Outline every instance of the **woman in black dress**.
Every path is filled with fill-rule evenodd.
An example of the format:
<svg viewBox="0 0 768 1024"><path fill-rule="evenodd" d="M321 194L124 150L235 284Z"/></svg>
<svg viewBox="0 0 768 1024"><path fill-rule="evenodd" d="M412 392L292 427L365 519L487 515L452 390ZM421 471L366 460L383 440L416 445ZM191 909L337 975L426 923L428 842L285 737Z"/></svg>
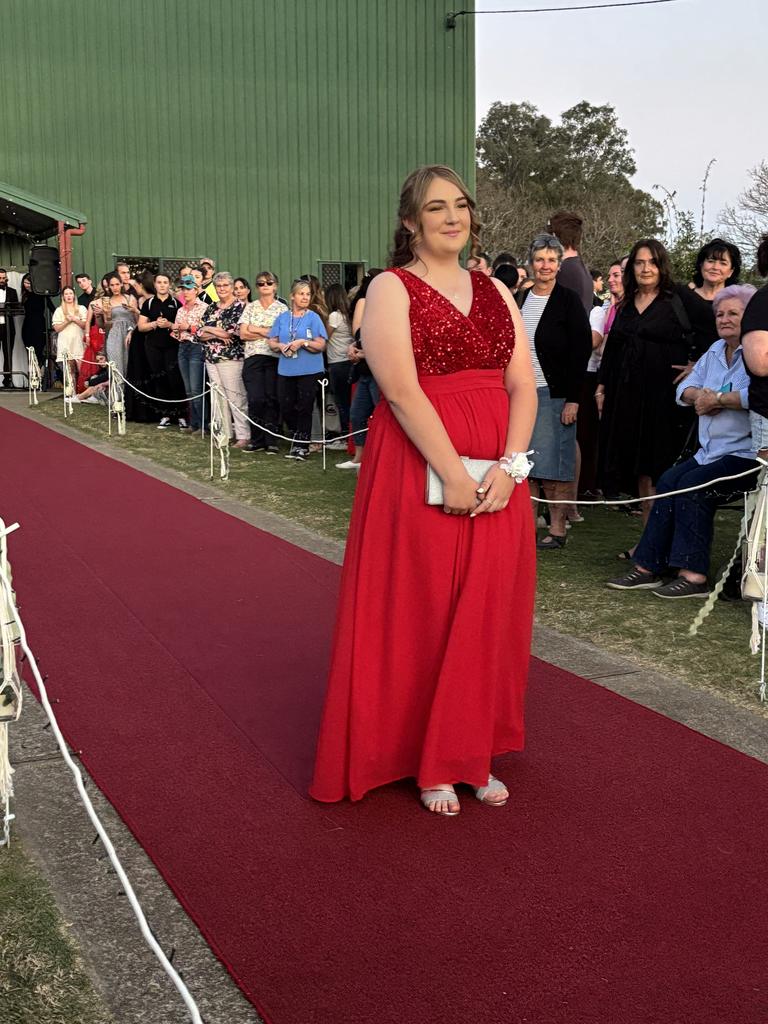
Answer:
<svg viewBox="0 0 768 1024"><path fill-rule="evenodd" d="M21 286L21 302L24 308L24 316L21 333L23 344L26 351L30 346L34 349L41 371L45 369L46 340L49 328L46 322L46 309L50 317L55 310L49 297L37 295L33 293L29 274L25 274L22 279Z"/></svg>
<svg viewBox="0 0 768 1024"><path fill-rule="evenodd" d="M689 340L688 366L684 369L689 373L693 365L719 337L712 304L715 297L724 287L738 283L741 266L741 257L738 247L722 239L716 238L702 246L697 255L693 280L687 285L679 285L677 289L691 325L692 336Z"/></svg>
<svg viewBox="0 0 768 1024"><path fill-rule="evenodd" d="M604 494L614 497L622 492L648 496L655 494L655 481L679 456L685 443L686 419L675 401L675 381L688 359L685 331L672 300L675 293L668 254L662 244L653 238L637 241L631 252L624 273L624 296L606 344L600 369L599 386L604 392L603 412L600 427L601 473ZM643 520L647 519L650 503L644 502Z"/></svg>
<svg viewBox="0 0 768 1024"><path fill-rule="evenodd" d="M153 394L153 378L146 352L145 337L140 331L133 331L129 345L127 361L126 378L138 391L129 386L125 386L125 412L127 421L141 423L157 423L160 418L155 401L144 396ZM144 271L137 279L136 286L139 294L138 302L140 314L145 302L155 294L154 283L154 275L148 271Z"/></svg>

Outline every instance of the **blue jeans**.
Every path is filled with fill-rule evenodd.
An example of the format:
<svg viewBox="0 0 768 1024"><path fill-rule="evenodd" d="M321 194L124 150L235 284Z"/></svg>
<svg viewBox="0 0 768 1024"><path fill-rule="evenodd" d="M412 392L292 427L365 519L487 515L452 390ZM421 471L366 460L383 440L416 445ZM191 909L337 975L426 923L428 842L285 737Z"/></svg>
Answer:
<svg viewBox="0 0 768 1024"><path fill-rule="evenodd" d="M675 497L656 499L633 559L635 563L657 575L671 566L704 575L708 572L715 511L721 505L755 484L752 477L742 481L725 482L712 489L704 489ZM657 493L661 493L698 485L718 478L743 472L756 464L751 459L727 455L707 465L700 465L693 457L663 472L656 484Z"/></svg>
<svg viewBox="0 0 768 1024"><path fill-rule="evenodd" d="M178 347L178 365L184 384L187 396L201 395L203 390L203 383L205 375L204 352L204 346L191 342L181 342ZM190 426L197 431L203 426L203 398L196 398L190 402Z"/></svg>
<svg viewBox="0 0 768 1024"><path fill-rule="evenodd" d="M372 376L367 375L359 377L356 383L356 387L351 406L350 415L351 425L354 432L352 439L356 447L363 447L365 443L366 433L364 429L380 398L379 388Z"/></svg>

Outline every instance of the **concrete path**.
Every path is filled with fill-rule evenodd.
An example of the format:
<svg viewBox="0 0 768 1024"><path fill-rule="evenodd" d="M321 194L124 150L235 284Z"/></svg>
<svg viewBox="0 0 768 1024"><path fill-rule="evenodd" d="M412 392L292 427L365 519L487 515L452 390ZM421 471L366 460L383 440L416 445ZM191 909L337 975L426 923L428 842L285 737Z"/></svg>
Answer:
<svg viewBox="0 0 768 1024"><path fill-rule="evenodd" d="M20 722L11 729L13 761L17 771L16 830L49 879L59 903L90 966L97 987L121 1024L173 1024L189 1020L182 1003L144 944L127 903L86 818L68 771L55 751L40 708L30 699ZM762 713L737 706L724 698L603 651L590 644L537 625L534 634L534 654L545 661L575 673L768 764L768 723ZM209 1024L243 1024L260 1020L208 948L156 870L104 798L92 784L91 793L140 898L157 937L183 973ZM344 546L279 516L221 496L221 492L144 458L119 451L28 408L26 395L0 396L0 405L194 496L250 524L340 565Z"/></svg>

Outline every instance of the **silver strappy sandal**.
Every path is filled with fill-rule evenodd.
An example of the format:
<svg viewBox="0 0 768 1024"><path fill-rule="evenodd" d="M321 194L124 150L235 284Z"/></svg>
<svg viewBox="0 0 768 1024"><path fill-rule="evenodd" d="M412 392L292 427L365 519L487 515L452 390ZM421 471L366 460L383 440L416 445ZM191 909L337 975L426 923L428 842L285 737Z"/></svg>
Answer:
<svg viewBox="0 0 768 1024"><path fill-rule="evenodd" d="M442 802L459 805L458 797L453 789L434 789L428 788L421 791L420 796L420 800L424 807L431 813L441 816L456 816L460 813L458 809L454 811L449 810L439 811L433 811L432 809L435 804Z"/></svg>
<svg viewBox="0 0 768 1024"><path fill-rule="evenodd" d="M475 789L475 794L478 800L490 807L503 807L507 802L509 798L509 792L506 786L498 779L489 774L487 785ZM503 799L487 799L490 795L503 793L501 792L506 792L507 796Z"/></svg>

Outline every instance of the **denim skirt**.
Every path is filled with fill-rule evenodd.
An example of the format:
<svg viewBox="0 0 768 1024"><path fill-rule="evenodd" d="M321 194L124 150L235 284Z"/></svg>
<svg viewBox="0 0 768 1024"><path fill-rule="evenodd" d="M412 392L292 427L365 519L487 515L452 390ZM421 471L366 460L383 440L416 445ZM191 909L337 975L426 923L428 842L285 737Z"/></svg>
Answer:
<svg viewBox="0 0 768 1024"><path fill-rule="evenodd" d="M555 481L573 481L575 477L576 436L577 424L563 425L560 418L566 399L551 397L547 387L537 387L538 409L534 429L529 448L534 449L531 457L534 467L530 474L532 478Z"/></svg>

